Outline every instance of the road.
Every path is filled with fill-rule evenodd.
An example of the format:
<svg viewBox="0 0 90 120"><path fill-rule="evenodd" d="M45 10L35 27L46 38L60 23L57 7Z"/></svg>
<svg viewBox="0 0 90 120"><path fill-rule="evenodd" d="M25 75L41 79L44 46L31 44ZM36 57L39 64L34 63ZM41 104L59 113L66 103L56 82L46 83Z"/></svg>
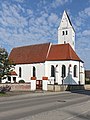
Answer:
<svg viewBox="0 0 90 120"><path fill-rule="evenodd" d="M54 93L35 93L35 95L30 94L18 96L11 97L7 97L3 99L0 99L0 120L90 120L90 91L80 91L76 92L72 92Z"/></svg>

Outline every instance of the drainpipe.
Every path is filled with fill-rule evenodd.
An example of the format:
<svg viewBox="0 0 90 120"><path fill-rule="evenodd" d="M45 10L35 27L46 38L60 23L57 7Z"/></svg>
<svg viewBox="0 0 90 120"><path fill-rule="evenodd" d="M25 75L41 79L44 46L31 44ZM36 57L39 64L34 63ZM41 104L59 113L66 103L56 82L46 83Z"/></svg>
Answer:
<svg viewBox="0 0 90 120"><path fill-rule="evenodd" d="M80 60L79 62L79 86L80 84Z"/></svg>

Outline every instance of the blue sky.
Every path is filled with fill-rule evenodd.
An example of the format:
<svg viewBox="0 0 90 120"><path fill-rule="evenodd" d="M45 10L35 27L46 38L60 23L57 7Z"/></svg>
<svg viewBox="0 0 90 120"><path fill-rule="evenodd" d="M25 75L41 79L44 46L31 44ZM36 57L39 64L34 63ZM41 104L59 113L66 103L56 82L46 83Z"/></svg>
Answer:
<svg viewBox="0 0 90 120"><path fill-rule="evenodd" d="M76 51L79 56L85 63L85 69L90 69L90 0L0 0L0 46L6 48L6 49L9 53L13 47L28 45L42 43L51 42L56 44L57 42L57 30L59 26L62 15L64 10L66 10L67 11L69 15L76 32Z"/></svg>

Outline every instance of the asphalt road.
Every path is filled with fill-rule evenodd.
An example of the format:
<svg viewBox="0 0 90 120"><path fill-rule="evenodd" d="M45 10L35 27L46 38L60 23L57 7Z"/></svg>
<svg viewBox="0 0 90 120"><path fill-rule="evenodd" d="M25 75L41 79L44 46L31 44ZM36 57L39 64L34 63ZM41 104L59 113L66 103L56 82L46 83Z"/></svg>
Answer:
<svg viewBox="0 0 90 120"><path fill-rule="evenodd" d="M8 97L1 99L0 100L0 120L90 120L90 91L80 91L76 92L72 92L54 93L40 93L30 94L18 96L10 97L8 99Z"/></svg>

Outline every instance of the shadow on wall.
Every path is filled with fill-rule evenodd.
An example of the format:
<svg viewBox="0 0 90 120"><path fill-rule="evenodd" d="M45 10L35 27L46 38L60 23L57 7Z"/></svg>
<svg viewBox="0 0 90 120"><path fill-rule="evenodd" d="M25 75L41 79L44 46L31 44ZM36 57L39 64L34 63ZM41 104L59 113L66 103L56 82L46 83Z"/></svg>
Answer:
<svg viewBox="0 0 90 120"><path fill-rule="evenodd" d="M72 79L72 75L69 74L63 81L63 84L70 84L68 85L72 84L70 85L74 84L72 85L77 85L77 84L73 78Z"/></svg>

